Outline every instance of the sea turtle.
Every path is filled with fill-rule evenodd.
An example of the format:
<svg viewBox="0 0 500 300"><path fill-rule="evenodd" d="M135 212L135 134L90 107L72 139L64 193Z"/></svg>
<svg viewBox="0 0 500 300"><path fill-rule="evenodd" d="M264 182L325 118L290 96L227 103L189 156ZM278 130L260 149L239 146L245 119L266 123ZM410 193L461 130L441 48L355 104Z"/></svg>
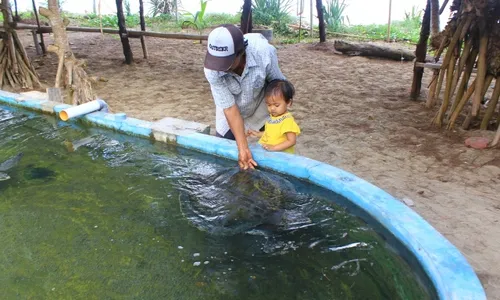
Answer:
<svg viewBox="0 0 500 300"><path fill-rule="evenodd" d="M18 154L8 159L0 164L0 181L4 181L10 179L10 176L6 173L5 172L9 170L15 166L20 160L23 155L23 153L18 153Z"/></svg>
<svg viewBox="0 0 500 300"><path fill-rule="evenodd" d="M278 228L287 222L283 219L287 214L284 208L286 202L298 196L292 184L287 180L269 173L257 170L245 171L225 169L211 176L190 178L184 185L180 194L180 203L183 214L191 223L200 229L216 235L232 235L248 231L260 226Z"/></svg>

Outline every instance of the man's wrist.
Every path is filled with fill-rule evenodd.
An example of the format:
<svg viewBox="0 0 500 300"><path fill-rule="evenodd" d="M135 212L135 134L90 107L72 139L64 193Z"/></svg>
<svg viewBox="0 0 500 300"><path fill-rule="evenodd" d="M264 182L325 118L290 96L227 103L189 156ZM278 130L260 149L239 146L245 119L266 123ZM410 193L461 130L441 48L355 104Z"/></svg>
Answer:
<svg viewBox="0 0 500 300"><path fill-rule="evenodd" d="M239 151L248 149L248 144L246 140L247 139L244 139L239 141L237 140L236 142L238 150Z"/></svg>

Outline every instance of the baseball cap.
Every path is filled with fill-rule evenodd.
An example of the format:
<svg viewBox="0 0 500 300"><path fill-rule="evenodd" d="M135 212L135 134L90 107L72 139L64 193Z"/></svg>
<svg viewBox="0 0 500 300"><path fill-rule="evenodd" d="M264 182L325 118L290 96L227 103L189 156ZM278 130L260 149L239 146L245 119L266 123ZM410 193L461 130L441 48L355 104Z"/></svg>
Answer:
<svg viewBox="0 0 500 300"><path fill-rule="evenodd" d="M240 29L233 25L229 24L224 24L214 29L208 36L207 51L204 64L205 68L218 71L227 71L231 66L239 52L245 49L244 36Z"/></svg>

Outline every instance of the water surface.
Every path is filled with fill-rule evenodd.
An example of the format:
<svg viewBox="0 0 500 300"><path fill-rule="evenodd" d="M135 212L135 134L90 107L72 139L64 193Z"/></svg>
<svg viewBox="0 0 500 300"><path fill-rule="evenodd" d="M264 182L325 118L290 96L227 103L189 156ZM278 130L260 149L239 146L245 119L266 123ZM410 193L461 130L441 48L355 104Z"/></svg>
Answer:
<svg viewBox="0 0 500 300"><path fill-rule="evenodd" d="M20 163L8 172L11 179L0 182L0 235L2 239L0 261L0 299L48 298L75 299L414 299L434 299L434 294L425 288L427 280L416 275L417 268L398 255L397 245L391 245L366 222L338 203L348 202L335 194L307 183L264 171L240 173L233 162L145 140L56 121L54 118L0 106L0 162L20 152L25 153Z"/></svg>

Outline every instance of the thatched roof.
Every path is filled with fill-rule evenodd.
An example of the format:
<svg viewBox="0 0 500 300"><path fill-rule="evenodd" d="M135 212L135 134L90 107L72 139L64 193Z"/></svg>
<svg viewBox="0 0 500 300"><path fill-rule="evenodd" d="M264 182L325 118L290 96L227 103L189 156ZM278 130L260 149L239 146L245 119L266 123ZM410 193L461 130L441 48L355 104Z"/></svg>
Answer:
<svg viewBox="0 0 500 300"><path fill-rule="evenodd" d="M455 33L458 28L463 28L462 36L466 39L472 39L474 44L479 43L479 37L485 35L489 36L487 57L488 67L488 73L496 76L500 75L500 0L454 0L450 8L452 16L442 33L436 38L438 42L434 41L434 45L439 44L441 49L447 48ZM467 19L470 19L467 23Z"/></svg>

